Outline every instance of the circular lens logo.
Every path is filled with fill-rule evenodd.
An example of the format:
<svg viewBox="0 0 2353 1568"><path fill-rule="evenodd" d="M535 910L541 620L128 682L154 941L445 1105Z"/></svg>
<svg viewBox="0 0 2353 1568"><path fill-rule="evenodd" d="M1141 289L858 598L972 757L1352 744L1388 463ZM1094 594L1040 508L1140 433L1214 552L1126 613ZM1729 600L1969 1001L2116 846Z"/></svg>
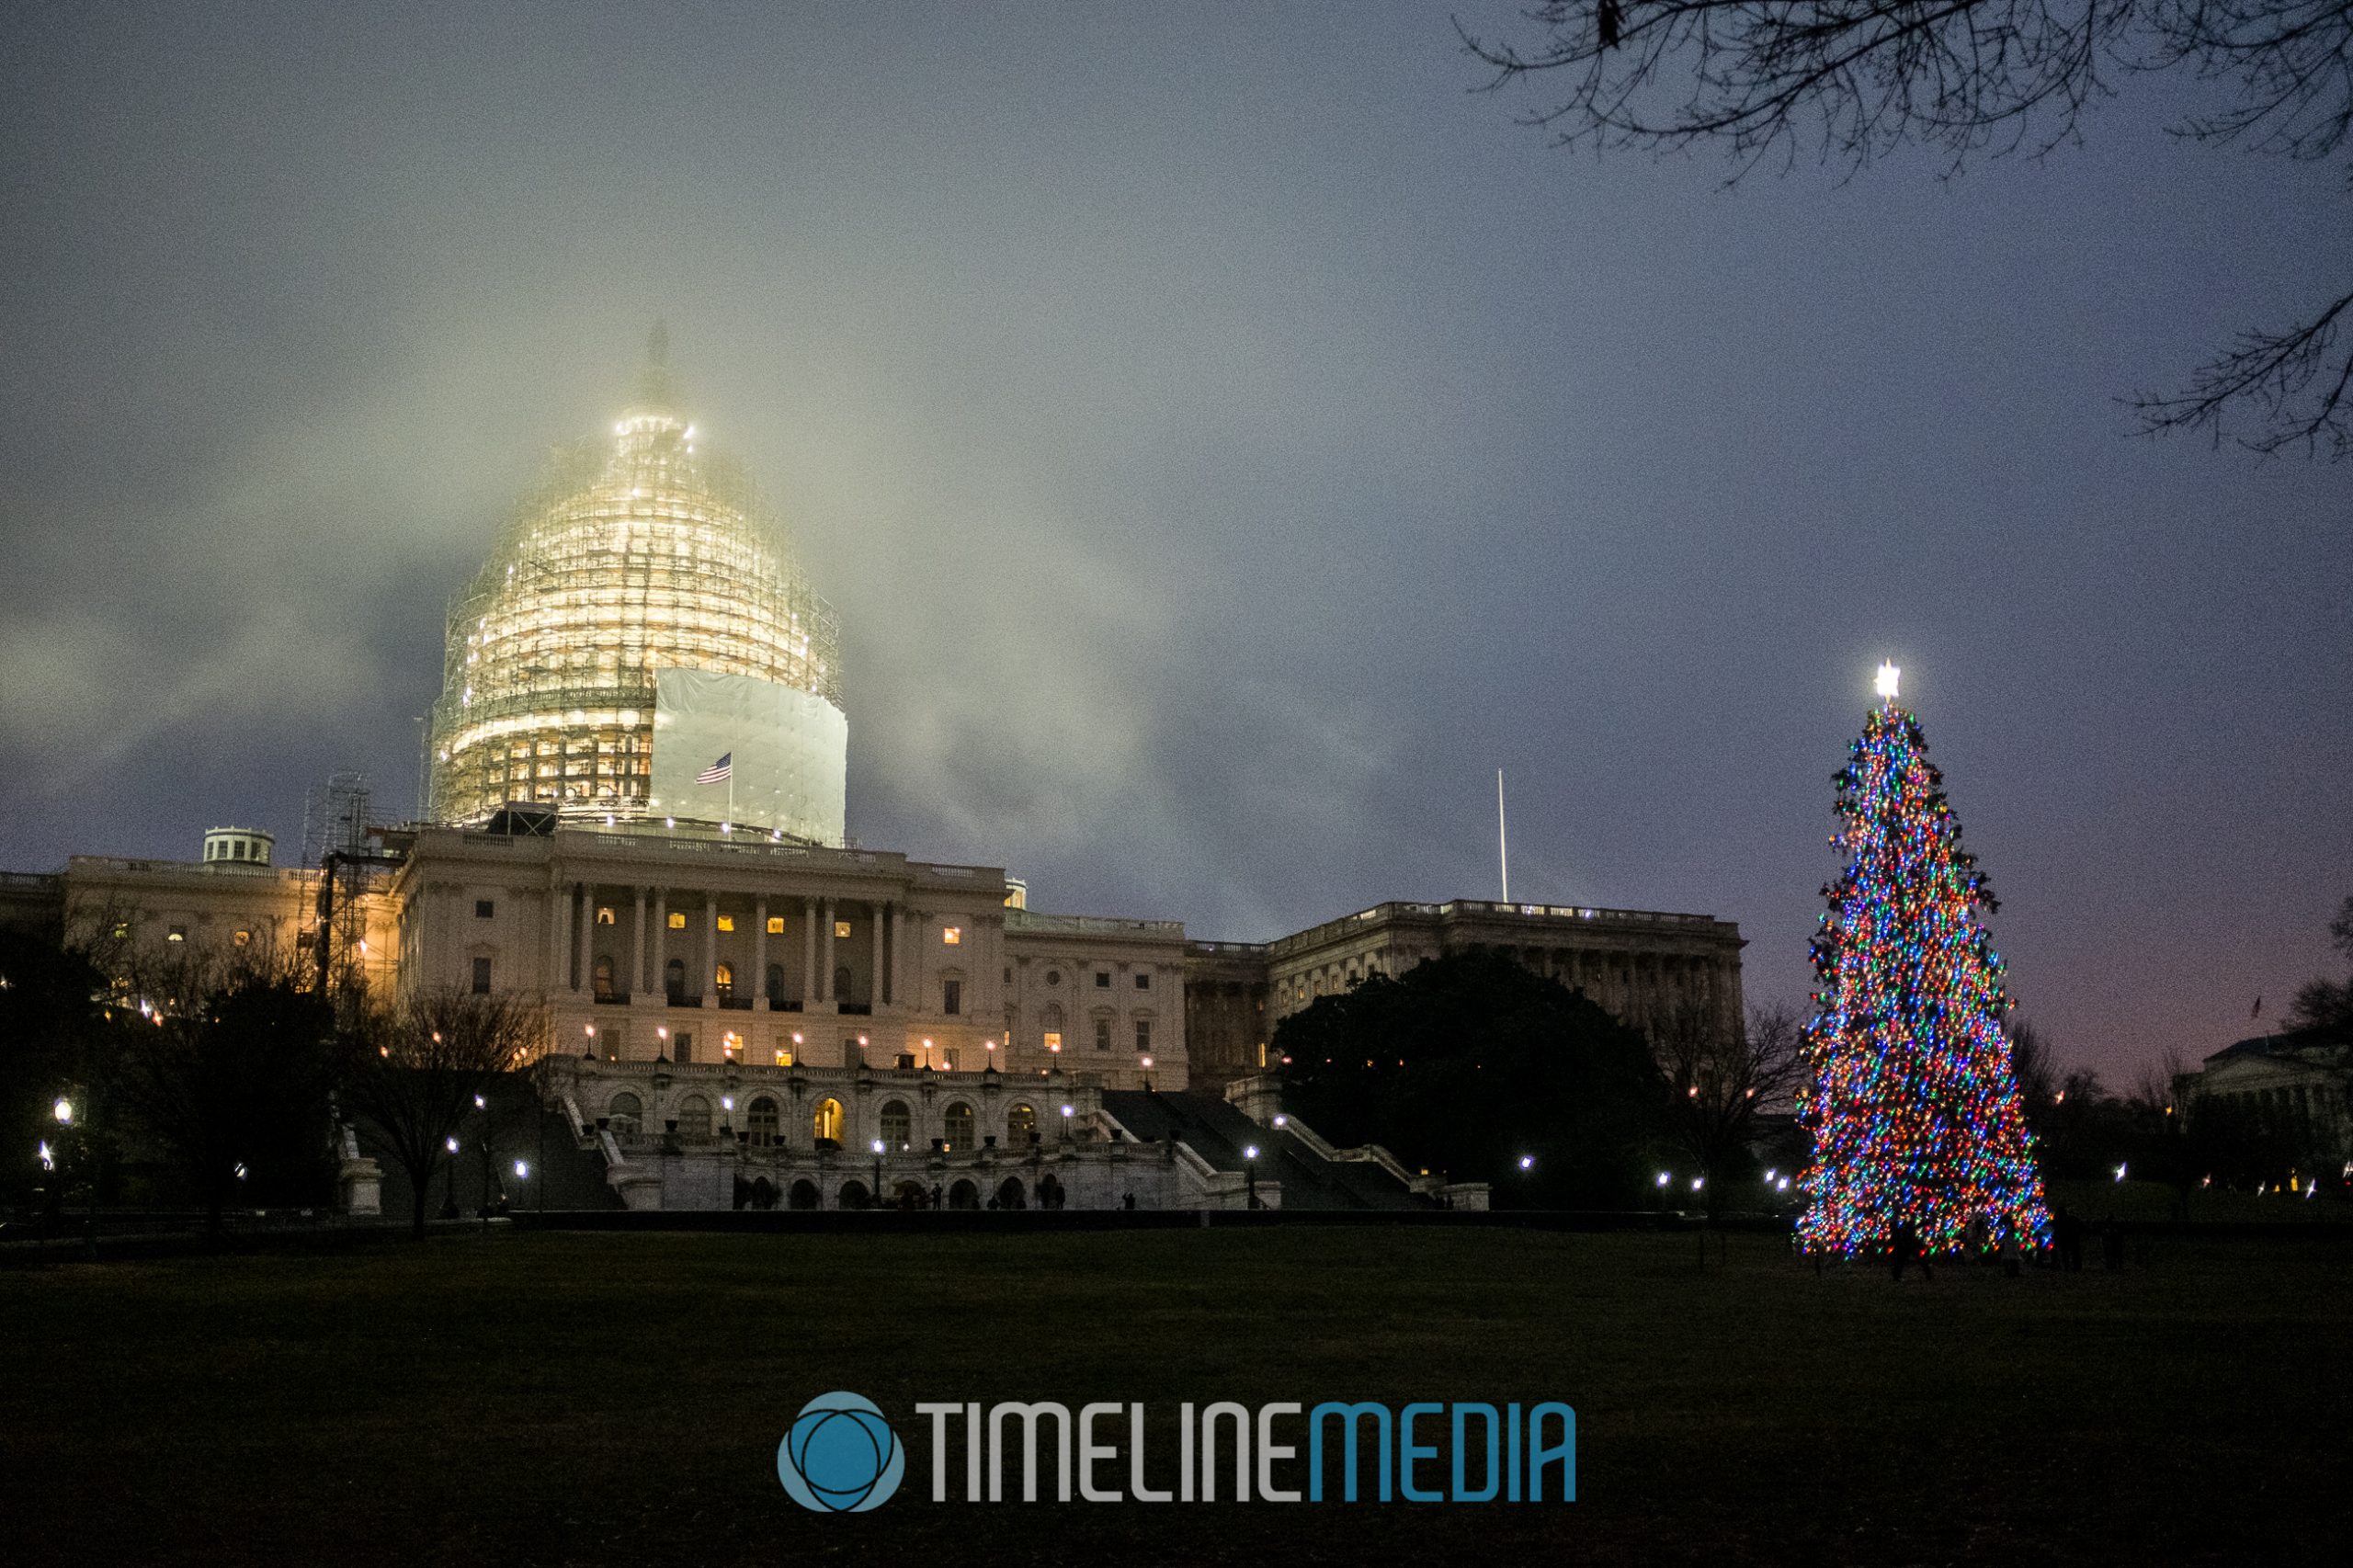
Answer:
<svg viewBox="0 0 2353 1568"><path fill-rule="evenodd" d="M855 1512L870 1510L892 1497L900 1483L904 1467L904 1451L877 1406L856 1393L837 1392L818 1396L804 1405L778 1449L777 1468L779 1479L790 1497L807 1509L827 1512Z"/></svg>

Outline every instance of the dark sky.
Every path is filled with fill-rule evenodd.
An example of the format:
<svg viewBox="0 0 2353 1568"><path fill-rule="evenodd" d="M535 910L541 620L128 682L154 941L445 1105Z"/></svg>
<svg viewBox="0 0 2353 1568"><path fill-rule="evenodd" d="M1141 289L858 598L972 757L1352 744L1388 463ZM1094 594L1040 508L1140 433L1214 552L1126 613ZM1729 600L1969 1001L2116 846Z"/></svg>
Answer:
<svg viewBox="0 0 2353 1568"><path fill-rule="evenodd" d="M2238 330L2306 310L2353 242L2339 172L2173 142L2191 84L2137 82L2090 117L2086 145L1941 180L1932 154L1722 185L1721 162L1558 153L1513 119L1533 97L1480 95L1442 7L10 7L0 23L0 867L49 869L74 852L193 857L205 826L233 821L298 836L304 787L335 768L365 768L395 815L414 800L418 715L438 687L443 608L552 444L606 426L661 315L701 429L751 461L845 623L852 832L870 846L1011 867L1048 909L1182 918L1197 937L1260 939L1381 900L1495 896L1494 768L1508 770L1518 897L1720 914L1742 924L1751 998L1802 998L1836 768L1891 657L2005 906L1994 927L2018 995L2067 1056L2125 1081L2162 1050L2211 1051L2330 964L2324 926L2353 882L2353 470L2131 438L2118 394L2168 383Z"/></svg>

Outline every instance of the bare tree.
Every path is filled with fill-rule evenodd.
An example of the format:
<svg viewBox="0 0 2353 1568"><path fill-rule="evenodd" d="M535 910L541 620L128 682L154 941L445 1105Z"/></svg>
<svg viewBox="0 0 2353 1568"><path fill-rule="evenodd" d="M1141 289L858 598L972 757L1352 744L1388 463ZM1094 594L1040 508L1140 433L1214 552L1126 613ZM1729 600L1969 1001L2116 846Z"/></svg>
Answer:
<svg viewBox="0 0 2353 1568"><path fill-rule="evenodd" d="M222 1235L224 1209L247 1192L314 1202L323 1194L328 1175L330 1096L342 1066L329 1009L302 983L295 965L265 955L199 953L121 968L106 1012L115 1033L104 1076L108 1095L101 1112L131 1132L119 1140L146 1143L179 1169L205 1214L208 1238Z"/></svg>
<svg viewBox="0 0 2353 1568"><path fill-rule="evenodd" d="M2041 1132L2060 1094L2060 1074L2051 1046L2037 1027L2021 1016L2013 1016L2009 1023L2013 1077L2020 1091L2026 1119L2030 1129Z"/></svg>
<svg viewBox="0 0 2353 1568"><path fill-rule="evenodd" d="M1956 172L1973 156L2046 152L2079 140L2085 111L2134 74L2175 70L2226 84L2237 97L2230 108L2176 125L2177 136L2307 161L2334 160L2353 144L2353 0L1548 0L1521 13L1537 33L1529 41L1475 34L1457 19L1464 48L1493 70L1488 88L1541 75L1562 88L1551 104L1524 117L1561 145L1672 151L1721 143L1732 156L1733 182L1768 161L1786 168L1808 154L1852 172L1908 143L1938 149ZM2342 460L2353 448L2353 290L2342 290L2289 328L2248 330L2234 347L2192 372L2179 391L2128 397L2144 434L2197 429L2267 454L2296 448Z"/></svg>
<svg viewBox="0 0 2353 1568"><path fill-rule="evenodd" d="M1693 1005L1677 1008L1651 1034L1657 1062L1671 1092L1669 1111L1677 1141L1696 1161L1707 1181L1707 1211L1716 1213L1721 1202L1719 1174L1731 1168L1745 1148L1760 1113L1783 1108L1802 1076L1802 1027L1795 1014L1779 1004L1751 1008L1744 1024L1726 1020L1713 1008Z"/></svg>
<svg viewBox="0 0 2353 1568"><path fill-rule="evenodd" d="M366 1010L353 1024L357 1061L345 1102L358 1116L364 1137L400 1164L411 1185L413 1235L423 1237L431 1180L458 1131L499 1076L517 1068L544 1049L549 1029L542 1006L509 994L479 994L444 988Z"/></svg>

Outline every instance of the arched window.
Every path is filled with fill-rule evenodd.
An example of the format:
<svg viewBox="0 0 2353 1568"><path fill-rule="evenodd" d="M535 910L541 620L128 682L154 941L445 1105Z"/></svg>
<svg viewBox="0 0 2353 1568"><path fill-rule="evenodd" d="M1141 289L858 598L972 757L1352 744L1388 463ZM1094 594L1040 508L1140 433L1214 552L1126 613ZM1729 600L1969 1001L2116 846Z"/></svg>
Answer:
<svg viewBox="0 0 2353 1568"><path fill-rule="evenodd" d="M617 1141L625 1144L634 1141L639 1134L642 1111L642 1102L633 1093L623 1091L615 1095L608 1104L607 1112L610 1132Z"/></svg>
<svg viewBox="0 0 2353 1568"><path fill-rule="evenodd" d="M829 1097L820 1101L815 1108L812 1119L813 1136L820 1144L830 1143L838 1147L843 1133L843 1108L838 1100Z"/></svg>
<svg viewBox="0 0 2353 1568"><path fill-rule="evenodd" d="M1036 1140L1037 1118L1035 1108L1027 1103L1014 1105L1007 1112L1007 1146L1017 1149L1026 1148Z"/></svg>
<svg viewBox="0 0 2353 1568"><path fill-rule="evenodd" d="M974 1134L974 1115L971 1105L961 1101L949 1105L945 1110L943 1119L943 1135L948 1149L951 1151L964 1151L972 1149L976 1142Z"/></svg>
<svg viewBox="0 0 2353 1568"><path fill-rule="evenodd" d="M596 961L593 977L593 994L597 1001L608 1002L614 999L614 967L610 957L600 957Z"/></svg>
<svg viewBox="0 0 2353 1568"><path fill-rule="evenodd" d="M911 1117L908 1107L902 1101L893 1099L884 1103L880 1111L879 1131L887 1152L898 1152L907 1149L911 1134Z"/></svg>
<svg viewBox="0 0 2353 1568"><path fill-rule="evenodd" d="M845 1183L839 1190L837 1203L840 1210L863 1210L870 1207L870 1197L865 1186L857 1180L851 1180Z"/></svg>
<svg viewBox="0 0 2353 1568"><path fill-rule="evenodd" d="M950 1186L947 1194L947 1207L951 1210L971 1210L980 1209L979 1192L974 1183L968 1179L960 1179Z"/></svg>
<svg viewBox="0 0 2353 1568"><path fill-rule="evenodd" d="M818 1188L805 1178L792 1183L787 1196L787 1204L790 1209L797 1210L813 1210L820 1207L821 1198Z"/></svg>
<svg viewBox="0 0 2353 1568"><path fill-rule="evenodd" d="M1008 1177L1000 1185L995 1196L996 1206L1002 1210L1021 1210L1027 1207L1021 1181L1015 1177Z"/></svg>
<svg viewBox="0 0 2353 1568"><path fill-rule="evenodd" d="M760 1147L771 1146L778 1142L780 1119L779 1103L774 1099L765 1096L752 1100L746 1110L746 1127L751 1145Z"/></svg>
<svg viewBox="0 0 2353 1568"><path fill-rule="evenodd" d="M665 989L666 997L674 1002L684 996L685 967L682 960L674 958L668 960L665 967Z"/></svg>
<svg viewBox="0 0 2353 1568"><path fill-rule="evenodd" d="M1060 1004L1049 1002L1041 1011L1041 1028L1043 1031L1059 1036L1063 1032L1064 1026L1063 1011Z"/></svg>
<svg viewBox="0 0 2353 1568"><path fill-rule="evenodd" d="M784 971L781 964L772 963L767 966L765 980L765 994L770 1000L781 1000L784 996Z"/></svg>
<svg viewBox="0 0 2353 1568"><path fill-rule="evenodd" d="M733 972L731 963L721 962L716 965L714 978L714 989L722 1000L732 998L733 984Z"/></svg>
<svg viewBox="0 0 2353 1568"><path fill-rule="evenodd" d="M698 1095L686 1097L678 1106L677 1124L678 1135L682 1142L708 1142L712 1136L711 1108L709 1099Z"/></svg>

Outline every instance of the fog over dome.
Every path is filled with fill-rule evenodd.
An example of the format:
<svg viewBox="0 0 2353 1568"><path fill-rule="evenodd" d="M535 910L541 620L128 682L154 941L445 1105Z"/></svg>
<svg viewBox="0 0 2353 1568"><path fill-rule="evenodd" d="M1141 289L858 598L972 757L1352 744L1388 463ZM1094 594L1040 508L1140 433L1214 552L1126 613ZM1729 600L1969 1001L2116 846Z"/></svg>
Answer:
<svg viewBox="0 0 2353 1568"><path fill-rule="evenodd" d="M523 502L474 581L450 605L443 693L432 710L430 817L440 824L478 824L512 801L555 807L563 816L595 821L721 823L824 844L843 838L847 721L841 705L837 625L830 608L809 589L778 521L738 465L713 452L679 409L662 327L655 327L638 395L607 436L559 450L540 490Z"/></svg>

